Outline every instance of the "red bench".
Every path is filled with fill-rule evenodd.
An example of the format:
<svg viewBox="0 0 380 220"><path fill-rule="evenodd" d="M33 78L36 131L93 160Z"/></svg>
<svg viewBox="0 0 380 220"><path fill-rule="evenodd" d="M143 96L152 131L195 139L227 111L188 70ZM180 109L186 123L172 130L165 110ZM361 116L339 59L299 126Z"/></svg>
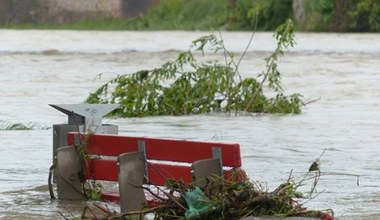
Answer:
<svg viewBox="0 0 380 220"><path fill-rule="evenodd" d="M120 202L122 212L138 210L141 208L141 203L146 203L151 206L155 205L157 201L146 197L142 189L135 186L144 184L147 178L149 183L158 186L164 186L167 179L172 179L190 183L196 180L200 180L204 177L214 173L220 175L222 171L225 178L229 178L242 166L239 144L231 143L204 142L162 139L143 137L133 137L112 135L96 134L92 134L86 137L82 135L82 139L86 139L86 146L87 154L92 155L91 158L82 163L74 158L78 158L76 151L73 147L68 147L60 148L57 153L57 169L59 174L58 183L58 197L65 199L72 199L81 198L80 195L71 196L72 193L76 194L82 190L75 175L79 171L77 167L83 165L85 173L84 177L89 180L96 180L113 181L119 183L119 190L108 192L106 191L102 192L102 199L114 202ZM79 143L79 135L75 133L68 133L67 139L68 145L73 146Z"/></svg>

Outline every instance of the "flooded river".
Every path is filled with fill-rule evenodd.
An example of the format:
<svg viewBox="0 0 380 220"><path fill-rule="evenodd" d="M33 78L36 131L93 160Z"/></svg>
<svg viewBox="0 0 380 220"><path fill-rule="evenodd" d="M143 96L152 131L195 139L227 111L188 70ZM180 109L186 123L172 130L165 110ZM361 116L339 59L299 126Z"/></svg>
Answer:
<svg viewBox="0 0 380 220"><path fill-rule="evenodd" d="M317 197L306 202L304 206L315 209L333 209L338 219L380 219L380 131L380 34L314 34L298 33L297 44L281 61L280 68L283 74L283 86L288 93L301 93L305 100L315 100L305 107L301 115L251 115L229 116L216 114L176 117L159 117L116 119L104 119L104 123L118 124L121 134L185 139L231 141L241 143L244 168L252 179L259 182L270 191L288 179L291 170L295 181L300 180L307 171L312 162L325 152L320 160L322 176L317 185ZM52 124L66 123L66 116L52 108L47 104L75 104L83 102L90 92L119 74L127 74L143 69L152 69L176 57L179 51L187 50L192 40L210 33L200 32L136 32L16 31L0 30L0 122L3 128L7 123L35 124L35 129L28 131L16 131L0 130L0 219L63 219L62 215L69 217L80 213L80 204L50 200L47 188L48 170L52 162ZM263 70L265 64L262 58L275 47L271 33L257 33L240 69L244 76L255 76ZM223 38L229 50L241 54L246 46L251 34L246 32L223 33ZM310 190L311 182L306 182L305 191ZM359 184L355 175L360 175ZM213 56L222 60L223 56Z"/></svg>

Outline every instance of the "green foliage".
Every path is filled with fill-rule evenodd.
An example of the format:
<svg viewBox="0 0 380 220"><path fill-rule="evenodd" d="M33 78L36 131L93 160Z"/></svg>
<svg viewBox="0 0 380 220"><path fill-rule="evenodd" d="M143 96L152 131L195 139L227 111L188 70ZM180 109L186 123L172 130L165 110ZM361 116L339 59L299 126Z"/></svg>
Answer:
<svg viewBox="0 0 380 220"><path fill-rule="evenodd" d="M306 25L308 25L310 30L325 31L346 31L369 32L376 32L380 31L380 0L317 0L315 1L305 1L306 15Z"/></svg>
<svg viewBox="0 0 380 220"><path fill-rule="evenodd" d="M314 4L316 4L316 11L320 13L322 16L323 23L324 22L330 22L333 17L333 15L335 11L335 1L327 0L320 0L318 1L314 1Z"/></svg>
<svg viewBox="0 0 380 220"><path fill-rule="evenodd" d="M332 0L316 0L312 1L306 1L304 2L305 12L305 24L301 25L301 29L309 30L314 31L326 31L331 30L336 28L336 23L334 19L336 14L336 4L340 4Z"/></svg>
<svg viewBox="0 0 380 220"><path fill-rule="evenodd" d="M132 19L129 23L133 29L149 29L149 30L166 29L200 30L200 29L204 30L217 29L225 23L227 18L228 2L227 0L213 1L195 0L191 1L181 0L162 0L158 6L151 9L146 15L142 15L136 19Z"/></svg>
<svg viewBox="0 0 380 220"><path fill-rule="evenodd" d="M12 23L2 24L0 28L27 29L61 29L84 30L198 30L215 30L219 29L236 30L251 30L255 27L259 30L273 30L287 19L293 17L292 0L190 0L161 0L157 6L152 8L147 12L131 19L117 18L102 18L98 20L82 20L64 24L56 23L41 23L37 24L33 23L17 24ZM305 10L305 21L297 26L300 30L313 31L339 31L380 32L380 0L309 0L302 3Z"/></svg>
<svg viewBox="0 0 380 220"><path fill-rule="evenodd" d="M236 0L238 1L234 1L234 3L230 5L229 11L229 15L228 20L226 26L229 29L250 30L252 30L255 28L255 24L257 20L257 19L256 15L252 9L255 6L254 1L246 0Z"/></svg>
<svg viewBox="0 0 380 220"><path fill-rule="evenodd" d="M240 28L245 29L252 30L253 26L255 20L258 19L258 23L257 26L259 30L272 30L279 25L283 23L292 16L292 0L283 0L279 1L275 0L258 0L254 1L250 0L237 0L235 6L232 10L234 17L233 17L237 24Z"/></svg>
<svg viewBox="0 0 380 220"><path fill-rule="evenodd" d="M349 0L350 4L352 5L352 9L348 11L348 15L352 18L353 18L352 28L357 31L376 31L376 32L380 31L380 1L378 0L363 0L359 1Z"/></svg>
<svg viewBox="0 0 380 220"><path fill-rule="evenodd" d="M194 0L190 1L182 0L162 0L158 6L149 11L146 15L142 15L138 18L120 22L122 27L128 29L147 29L151 30L164 29L204 30L217 29L221 27L231 30L252 30L257 24L257 30L273 30L279 25L293 16L292 5L292 0L222 0L214 1ZM376 32L380 30L380 0L315 0L303 2L306 12L306 20L305 24L299 24L299 28L304 30L319 31L374 31ZM110 23L108 27L113 27Z"/></svg>
<svg viewBox="0 0 380 220"><path fill-rule="evenodd" d="M64 24L44 23L38 24L5 24L1 26L4 28L11 28L28 29L32 28L45 29L63 29L86 30L90 29L107 30L164 30L171 29L194 30L214 30L222 28L237 30L251 30L254 28L258 18L259 20L257 28L260 30L273 30L280 24L292 16L292 0L283 0L279 1L275 0L215 0L211 1L199 0L161 0L157 6L150 9L147 13L138 15L138 17L129 19L115 18L105 18L93 21L87 20L80 21Z"/></svg>
<svg viewBox="0 0 380 220"><path fill-rule="evenodd" d="M5 121L0 120L0 131L3 130L35 130L42 129L40 130L45 130L49 129L47 127L43 127L36 123L31 122L27 124L19 123L12 123Z"/></svg>
<svg viewBox="0 0 380 220"><path fill-rule="evenodd" d="M180 53L176 60L168 62L158 68L151 70L142 70L130 75L121 75L105 84L87 98L86 103L121 103L121 107L113 113L123 117L137 117L159 115L174 115L197 114L218 111L224 111L229 113L233 111L243 111L261 113L300 113L302 104L299 94L284 96L281 84L281 75L277 67L279 58L284 55L284 49L294 44L293 24L290 20L278 27L275 33L277 44L275 51L265 59L267 63L266 71L260 74L261 82L254 78L242 79L238 71L238 64L234 61L234 56L225 49L222 39L218 39L215 35L204 36L194 41L189 51ZM225 55L225 63L213 62L202 62L197 60L197 56L205 56L206 49L216 53L222 51ZM263 89L266 85L277 94L274 98L266 98Z"/></svg>
<svg viewBox="0 0 380 220"><path fill-rule="evenodd" d="M87 147L92 134L90 131L86 136L80 135L80 144L75 144L74 147L77 153L79 161L80 161L80 168L81 168L78 174L82 189L83 195L86 199L93 200L100 200L102 194L103 188L102 184L96 180L88 180L85 173L84 166L85 166L92 162L90 161L95 158L87 152Z"/></svg>
<svg viewBox="0 0 380 220"><path fill-rule="evenodd" d="M214 1L194 0L190 1L182 0L162 0L159 5L148 12L146 16L142 16L137 21L146 25L139 25L145 29L187 29L192 30L196 29L205 30L216 29L223 27L229 29L252 30L257 19L256 14L259 13L259 20L258 29L263 30L272 30L287 19L291 17L292 11L292 0L286 0L279 1L273 0L258 0L254 1L250 0L222 0Z"/></svg>
<svg viewBox="0 0 380 220"><path fill-rule="evenodd" d="M332 211L325 212L314 210L309 210L303 207L301 202L305 198L298 188L303 183L305 179L297 183L290 177L287 181L283 183L272 192L266 191L259 183L250 181L248 178L243 178L238 181L225 179L218 176L207 177L207 185L201 188L193 184L187 185L180 182L174 185L181 185L181 187L169 187L170 192L176 192L180 196L170 196L167 200L163 200L161 205L153 211L155 215L154 219L185 219L190 220L213 219L223 220L226 219L242 219L249 216L262 217L274 216L281 217L287 217L291 216L306 217L322 219L330 219L333 215ZM314 176L318 176L317 172Z"/></svg>

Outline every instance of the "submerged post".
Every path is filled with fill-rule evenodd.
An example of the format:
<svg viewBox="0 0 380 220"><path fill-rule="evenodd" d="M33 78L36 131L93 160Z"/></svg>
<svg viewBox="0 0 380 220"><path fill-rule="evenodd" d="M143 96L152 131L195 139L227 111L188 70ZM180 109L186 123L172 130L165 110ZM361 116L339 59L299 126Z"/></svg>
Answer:
<svg viewBox="0 0 380 220"><path fill-rule="evenodd" d="M70 183L68 186L67 180L59 180L62 178L57 178L57 173L62 171L62 177L66 175L67 172L76 172L72 170L66 170L69 164L76 164L77 157L70 158L66 155L74 155L64 153L63 147L67 146L67 132L93 133L116 134L118 133L118 125L102 124L102 118L107 114L117 108L120 105L114 104L64 104L56 105L50 104L50 106L62 112L68 116L68 124L53 124L53 160L54 174L53 181L57 183L58 197L65 199L74 199L79 197L70 192L74 190L67 190L78 183ZM58 164L57 156L59 148L62 148L62 153L59 155L65 155ZM60 165L60 168L56 167Z"/></svg>
<svg viewBox="0 0 380 220"><path fill-rule="evenodd" d="M86 133L89 131L93 133L118 134L118 125L102 124L102 118L107 114L115 109L120 105L116 104L64 104L56 105L50 104L50 106L62 112L68 116L68 124L53 124L53 165L56 165L55 159L58 148L62 147L67 146L67 142L66 137L68 132L77 132Z"/></svg>

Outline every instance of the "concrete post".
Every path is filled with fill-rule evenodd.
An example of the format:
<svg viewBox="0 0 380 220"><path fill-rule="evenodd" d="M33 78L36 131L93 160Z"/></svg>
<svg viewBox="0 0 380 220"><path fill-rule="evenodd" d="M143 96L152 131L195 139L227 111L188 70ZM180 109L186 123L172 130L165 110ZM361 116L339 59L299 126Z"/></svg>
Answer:
<svg viewBox="0 0 380 220"><path fill-rule="evenodd" d="M118 107L119 105L115 104L111 105L99 104L79 104L75 105L49 105L62 112L68 116L68 124L57 124L53 125L53 150L52 150L54 173L53 182L57 182L58 198L69 199L76 199L84 197L82 196L76 195L80 189L80 182L79 178L75 176L79 168L77 155L73 147L63 148L67 146L67 132L74 132L85 133L90 132L94 133L117 134L118 132L118 126L106 124L102 124L102 117Z"/></svg>

